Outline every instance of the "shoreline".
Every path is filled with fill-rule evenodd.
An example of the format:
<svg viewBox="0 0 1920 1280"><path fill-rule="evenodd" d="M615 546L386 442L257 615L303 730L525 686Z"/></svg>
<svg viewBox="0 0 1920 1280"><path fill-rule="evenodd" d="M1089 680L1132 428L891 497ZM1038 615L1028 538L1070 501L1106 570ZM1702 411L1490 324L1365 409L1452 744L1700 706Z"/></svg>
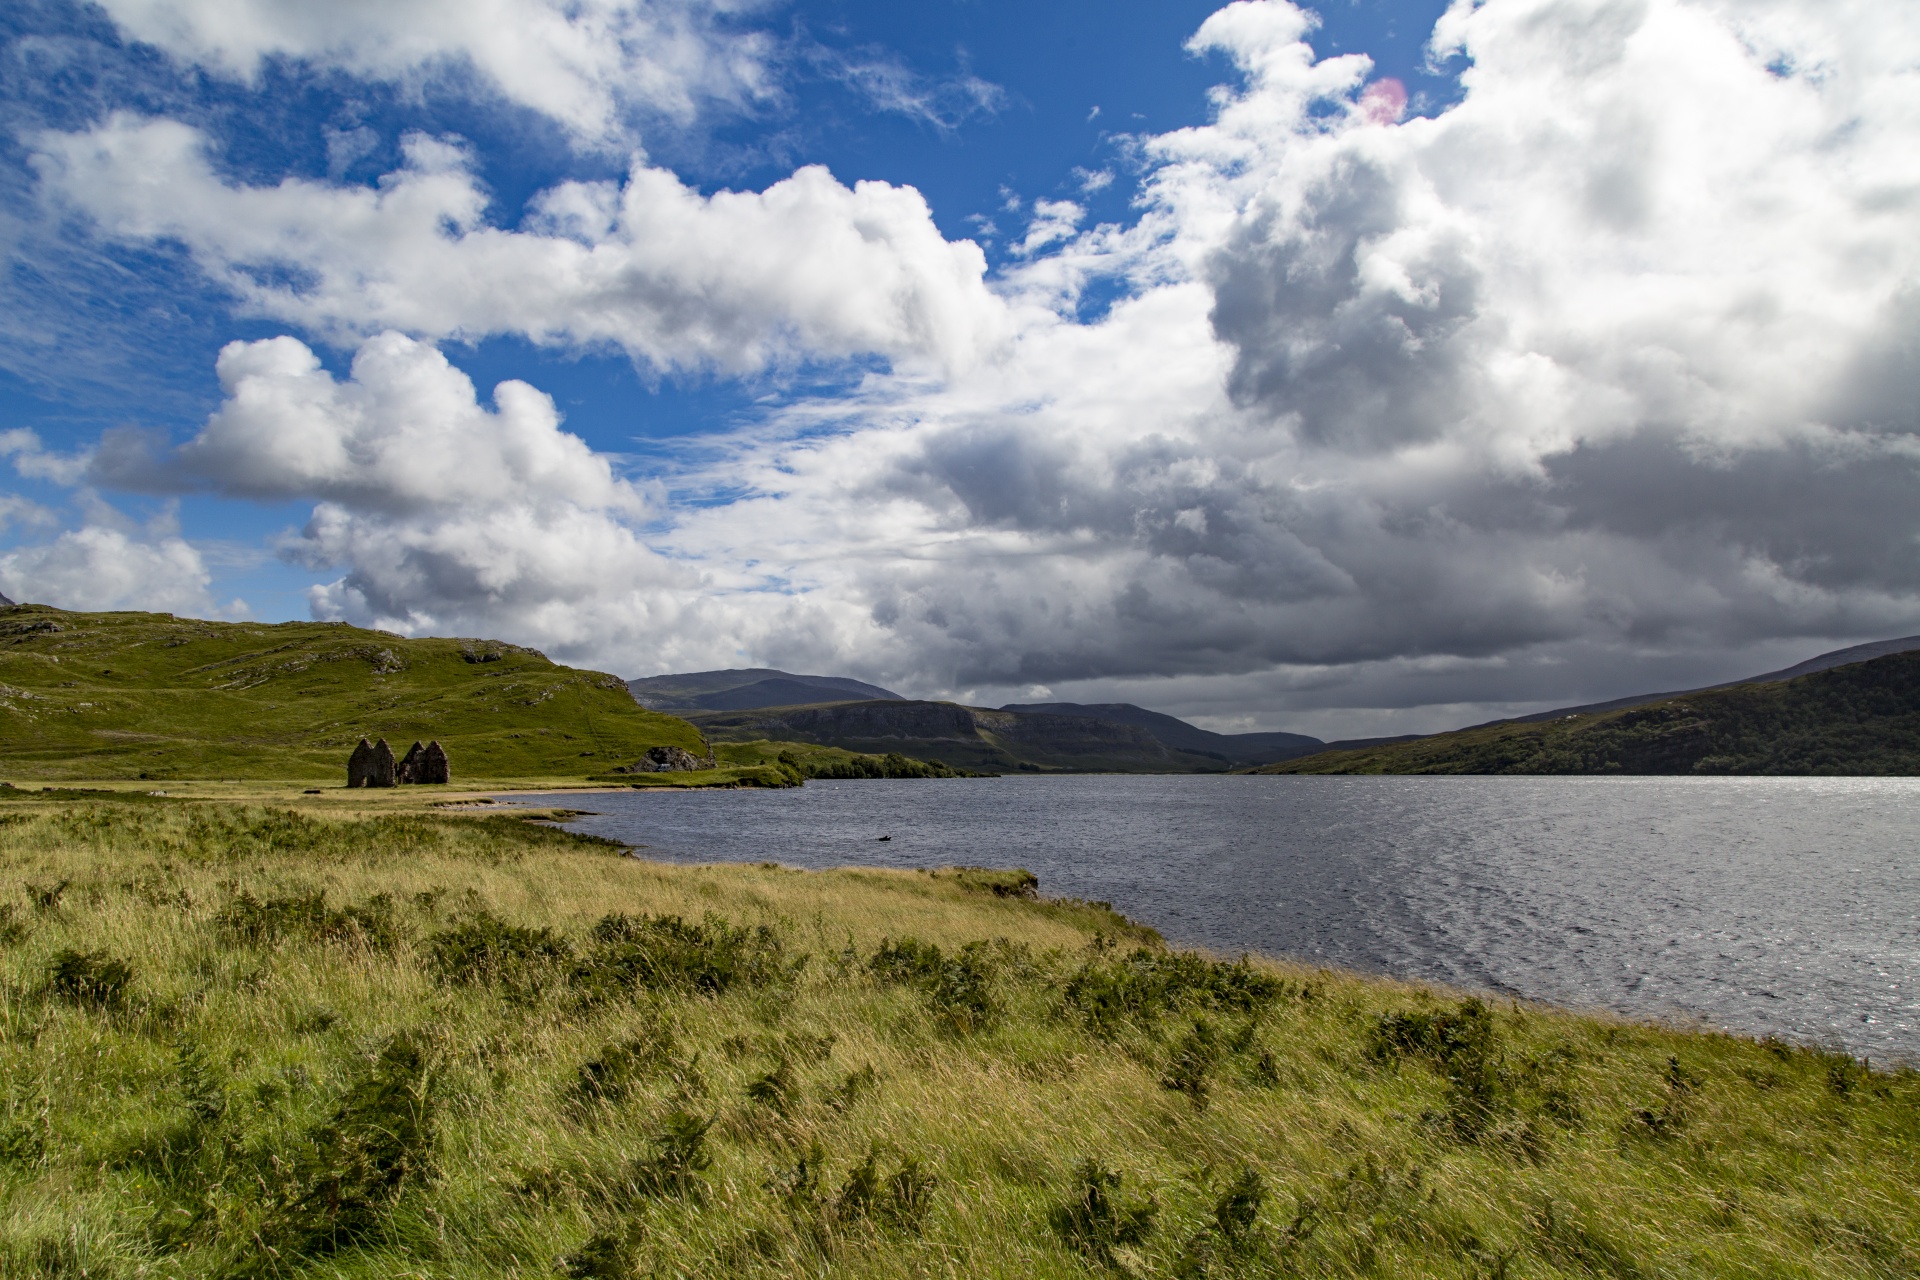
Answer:
<svg viewBox="0 0 1920 1280"><path fill-rule="evenodd" d="M1342 925L1314 951L1275 943L1304 908L1297 905L1277 916L1249 915L1235 904L1237 892L1271 893L1264 889L1232 890L1235 875L1203 857L1169 881L1153 856L1081 862L1065 877L1061 864L1074 856L1032 833L1012 845L988 834L933 819L925 830L891 828L905 843L862 843L866 815L877 833L932 792L873 806L853 797L887 796L858 787L831 804L754 806L747 829L732 826L705 842L699 835L718 815L714 802L680 802L660 813L658 830L627 831L617 802L565 827L646 846L635 856L666 865L755 865L768 848L786 865L815 870L914 869L972 863L1024 868L1041 876L1041 890L1123 901L1128 915L1165 931L1171 942L1225 957L1244 953L1399 981L1426 982L1503 1001L1513 999L1672 1027L1760 1039L1774 1036L1871 1061L1920 1065L1920 1034L1902 1030L1906 983L1884 1000L1859 966L1811 970L1799 984L1778 985L1791 960L1783 943L1749 955L1732 939L1740 964L1696 963L1704 957L1634 944L1620 921L1604 936L1635 949L1594 951L1591 936L1569 931L1565 951L1508 950L1504 969L1497 954L1458 950L1436 934L1420 934L1421 950L1402 959L1380 941L1415 925L1401 920L1385 933L1366 923L1357 898L1338 899L1357 926ZM1587 919L1575 912L1535 922L1536 937L1555 925L1569 930ZM1712 915L1686 919L1704 940L1718 928ZM1196 895L1184 887L1194 874L1221 881ZM1537 964L1546 966L1540 985L1523 982ZM1848 954L1832 950L1827 964L1844 965ZM1170 900L1148 884L1177 889ZM1597 920L1615 918L1596 901ZM1344 929L1363 928L1373 941Z"/></svg>

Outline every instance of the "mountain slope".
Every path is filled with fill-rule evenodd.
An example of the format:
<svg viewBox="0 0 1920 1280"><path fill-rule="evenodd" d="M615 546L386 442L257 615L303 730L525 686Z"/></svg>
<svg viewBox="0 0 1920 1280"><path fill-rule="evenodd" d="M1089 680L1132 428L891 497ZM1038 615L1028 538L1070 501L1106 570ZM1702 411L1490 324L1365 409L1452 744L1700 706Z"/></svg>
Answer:
<svg viewBox="0 0 1920 1280"><path fill-rule="evenodd" d="M1742 684L1595 715L1573 713L1551 722L1503 722L1371 749L1328 752L1261 767L1257 773L1376 774L1722 774L1911 775L1920 773L1920 650L1827 669L1786 681Z"/></svg>
<svg viewBox="0 0 1920 1280"><path fill-rule="evenodd" d="M805 705L829 701L870 700L901 700L901 694L845 677L798 675L774 669L734 669L706 672L671 674L628 680L627 684L635 701L650 709L671 712L701 710L748 710L766 707Z"/></svg>
<svg viewBox="0 0 1920 1280"><path fill-rule="evenodd" d="M1737 680L1690 689L1631 695L1590 704L1573 705L1468 727L1482 728L1500 724L1535 723L1561 719L1569 715L1588 715L1646 705L1695 694L1750 684L1776 683L1836 667L1870 660L1874 658L1920 649L1920 635L1863 644L1821 654L1787 668Z"/></svg>
<svg viewBox="0 0 1920 1280"><path fill-rule="evenodd" d="M208 777L343 780L347 755L360 736L384 736L401 752L415 739L439 739L450 754L454 780L591 774L634 759L650 746L672 745L703 753L700 735L686 721L646 710L629 698L624 682L610 675L558 666L536 651L493 641L449 639L411 640L336 623L228 624L146 613L77 613L30 605L0 608L0 770L14 778Z"/></svg>
<svg viewBox="0 0 1920 1280"><path fill-rule="evenodd" d="M1007 704L999 710L1016 713L1082 717L1144 728L1168 748L1214 756L1234 764L1262 764L1292 758L1322 750L1327 744L1311 736L1282 732L1267 732L1226 735L1204 730L1175 717L1129 704L1096 704L1048 703L1044 704Z"/></svg>
<svg viewBox="0 0 1920 1280"><path fill-rule="evenodd" d="M1223 771L1223 759L1171 748L1142 727L1089 717L997 711L944 702L902 699L728 711L690 711L684 714L714 742L783 740L831 746L872 755L894 752L974 771L1044 770L1049 771L1170 772Z"/></svg>
<svg viewBox="0 0 1920 1280"><path fill-rule="evenodd" d="M1859 645L1822 654L1785 669L1753 677L1749 680L1733 682L1737 684L1779 682L1839 666L1863 662L1877 658L1920 649L1920 636L1911 636Z"/></svg>

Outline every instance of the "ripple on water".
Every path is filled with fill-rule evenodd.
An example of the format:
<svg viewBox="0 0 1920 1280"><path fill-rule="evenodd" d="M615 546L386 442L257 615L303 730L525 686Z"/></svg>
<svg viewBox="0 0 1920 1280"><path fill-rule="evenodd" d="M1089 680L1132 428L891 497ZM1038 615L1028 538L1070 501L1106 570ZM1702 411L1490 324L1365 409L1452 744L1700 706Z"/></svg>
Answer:
<svg viewBox="0 0 1920 1280"><path fill-rule="evenodd" d="M649 856L694 861L775 859L799 866L992 864L1028 866L1050 892L1108 900L1180 941L1422 978L1641 1016L1695 1018L1741 1032L1788 1034L1879 1056L1920 1057L1920 779L1102 777L816 782L789 792L630 792L593 796L594 814L569 827L649 846Z"/></svg>

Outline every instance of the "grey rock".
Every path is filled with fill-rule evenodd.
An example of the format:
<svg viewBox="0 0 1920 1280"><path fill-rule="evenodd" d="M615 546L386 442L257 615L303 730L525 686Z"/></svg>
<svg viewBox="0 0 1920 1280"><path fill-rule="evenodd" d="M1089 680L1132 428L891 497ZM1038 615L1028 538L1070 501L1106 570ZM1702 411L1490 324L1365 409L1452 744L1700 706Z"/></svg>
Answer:
<svg viewBox="0 0 1920 1280"><path fill-rule="evenodd" d="M696 756L685 749L673 746L659 746L650 749L638 760L630 765L617 767L611 772L632 774L704 770L717 767L711 752L705 757Z"/></svg>

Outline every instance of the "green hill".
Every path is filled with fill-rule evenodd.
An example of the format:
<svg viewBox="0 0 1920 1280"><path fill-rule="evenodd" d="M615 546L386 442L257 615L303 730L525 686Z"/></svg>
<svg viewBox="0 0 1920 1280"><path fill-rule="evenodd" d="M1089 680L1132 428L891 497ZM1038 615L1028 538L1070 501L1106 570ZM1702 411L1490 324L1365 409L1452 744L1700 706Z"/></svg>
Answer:
<svg viewBox="0 0 1920 1280"><path fill-rule="evenodd" d="M701 735L685 721L637 706L618 677L559 666L536 651L485 639L405 639L388 633L329 623L229 624L147 613L80 613L24 604L0 609L0 775L21 779L200 778L344 780L346 757L360 736L384 736L401 753L414 740L439 739L450 755L455 780L589 775L631 761L651 746L673 745L704 753Z"/></svg>
<svg viewBox="0 0 1920 1280"><path fill-rule="evenodd" d="M1920 772L1920 652L1908 652L1833 668L1784 682L1750 684L1684 695L1608 713L1571 715L1549 722L1505 722L1378 747L1321 753L1262 767L1251 772L1284 774L1621 774L1652 775L1912 775Z"/></svg>

